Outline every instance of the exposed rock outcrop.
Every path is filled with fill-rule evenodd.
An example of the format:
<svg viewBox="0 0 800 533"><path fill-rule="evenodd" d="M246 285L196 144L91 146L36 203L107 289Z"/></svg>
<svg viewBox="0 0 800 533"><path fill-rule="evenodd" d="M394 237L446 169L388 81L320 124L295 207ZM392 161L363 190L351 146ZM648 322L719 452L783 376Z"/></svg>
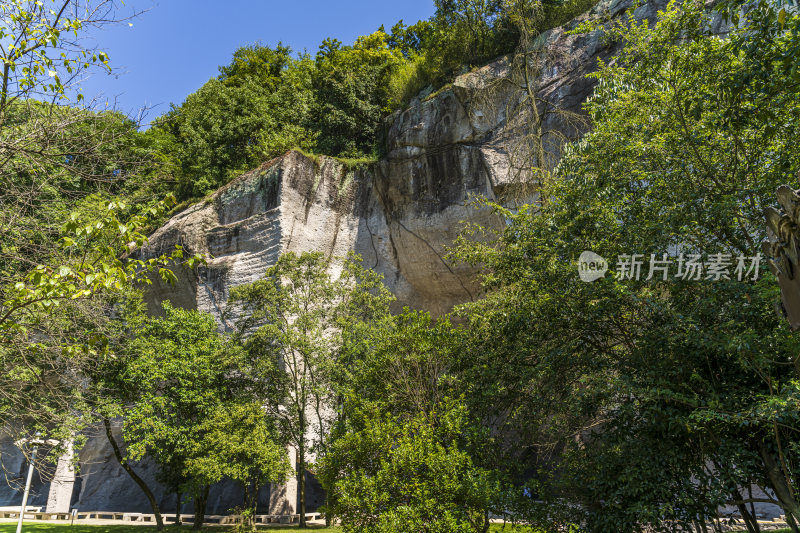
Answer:
<svg viewBox="0 0 800 533"><path fill-rule="evenodd" d="M282 252L321 251L335 258L354 251L362 256L365 264L384 275L385 283L398 298L398 307L407 305L440 314L448 312L454 305L475 298L479 290L469 269L446 260L447 251L464 221L500 228L504 222L489 211L468 205L473 196L499 199L509 185L525 180L532 165L530 147L532 111L526 101L527 87L521 84L507 57L457 78L452 85L423 99L415 99L408 108L389 117L386 122L387 155L381 162L350 168L328 157L309 157L293 151L250 172L214 193L211 197L177 215L153 235L144 253L155 256L180 244L192 253L203 253L209 258L208 265L192 273L183 273L176 288L156 282L149 296L153 312L157 312L159 302L168 299L177 305L209 311L219 317L231 287L258 279ZM585 75L596 68L598 58L609 58L619 45L601 42L599 31L589 35L568 35L564 26L545 33L533 45L529 58L537 75L532 88L537 94L543 131L553 137L544 147L557 160L561 140L578 137L587 125L576 118L593 85ZM601 3L583 18L601 16L618 17L631 3L627 0ZM650 2L636 11L639 17L653 17L662 2Z"/></svg>
<svg viewBox="0 0 800 533"><path fill-rule="evenodd" d="M352 251L361 255L365 265L383 274L388 287L398 296L399 303L442 313L456 303L471 299L477 290L465 269L445 261L446 247L456 237L459 220L480 218L482 222L493 223L486 214L463 205L470 195L492 195L491 182L483 160L455 150L419 163L412 161L392 161L351 169L327 157L311 158L294 151L243 176L214 194L210 199L179 214L152 236L146 254L159 254L179 244L192 253L205 254L209 263L193 272L182 272L177 287L156 282L148 297L155 313L161 300L168 299L178 305L210 311L220 318L231 287L258 279L284 252L320 251L336 259Z"/></svg>

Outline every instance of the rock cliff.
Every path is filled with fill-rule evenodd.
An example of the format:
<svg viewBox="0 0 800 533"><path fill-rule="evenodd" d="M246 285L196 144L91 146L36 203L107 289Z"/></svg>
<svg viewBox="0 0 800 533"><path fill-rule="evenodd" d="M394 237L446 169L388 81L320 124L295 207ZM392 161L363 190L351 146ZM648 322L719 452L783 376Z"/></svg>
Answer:
<svg viewBox="0 0 800 533"><path fill-rule="evenodd" d="M504 222L487 209L475 209L469 202L477 196L503 201L514 186L531 180L530 165L538 165L533 148L537 123L528 98L532 90L537 96L539 120L549 167L558 158L561 141L578 138L586 126L579 109L592 90L592 81L585 76L596 68L598 58L607 58L616 51L616 45L601 42L599 32L588 35L567 35L567 26L549 31L533 43L528 59L537 77L525 83L507 57L459 77L450 85L434 94L415 99L407 109L389 116L386 122L386 155L380 162L352 167L328 157L311 157L293 151L246 174L175 217L152 235L144 254L151 256L166 252L179 243L190 252L206 254L209 263L195 272L182 272L177 287L157 283L148 294L152 312L158 312L160 302L167 299L180 306L205 310L219 317L231 287L258 279L283 252L321 251L332 257L341 257L352 251L362 256L365 265L383 274L386 285L399 298L396 305L428 310L435 314L447 313L456 304L474 299L479 289L469 268L446 261L447 251L465 221L500 228ZM629 0L600 3L592 12L583 16L619 16L629 4ZM639 17L654 17L658 2L651 2L636 11Z"/></svg>

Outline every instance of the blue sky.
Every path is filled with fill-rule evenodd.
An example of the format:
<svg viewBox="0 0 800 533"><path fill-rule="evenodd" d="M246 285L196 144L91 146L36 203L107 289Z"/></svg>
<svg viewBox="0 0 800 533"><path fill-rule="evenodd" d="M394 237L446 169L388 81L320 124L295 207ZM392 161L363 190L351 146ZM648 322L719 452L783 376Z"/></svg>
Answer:
<svg viewBox="0 0 800 533"><path fill-rule="evenodd" d="M297 52L305 49L314 54L323 38L334 37L350 45L357 36L372 33L383 23L388 29L401 18L408 24L430 17L434 12L433 0L348 0L332 1L310 0L125 0L125 9L150 10L132 21L133 26L118 25L97 33L93 37L94 43L109 54L116 74L108 76L98 72L80 85L87 99L98 96L116 105L120 110L134 115L143 106L153 107L148 116L152 119L168 110L171 102L180 103L210 78L218 74L217 66L228 63L234 50L240 46L257 42L272 46L281 41Z"/></svg>

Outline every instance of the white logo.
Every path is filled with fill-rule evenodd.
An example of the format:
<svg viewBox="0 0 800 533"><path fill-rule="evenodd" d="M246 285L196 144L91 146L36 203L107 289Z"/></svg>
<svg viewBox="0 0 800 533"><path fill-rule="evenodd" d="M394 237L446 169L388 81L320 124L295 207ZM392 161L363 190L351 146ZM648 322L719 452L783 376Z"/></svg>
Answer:
<svg viewBox="0 0 800 533"><path fill-rule="evenodd" d="M645 254L623 254L617 256L616 270L612 271L613 278L620 281L667 281L671 274L674 274L674 279L694 282L707 281L755 281L759 279L763 256L759 253L751 257L742 255L736 256L724 253L705 255L701 253L689 254L681 254L674 258L665 253L660 256L651 253L649 262ZM578 266L581 281L590 283L604 277L610 269L609 264L602 256L590 251L585 251L580 256ZM673 272L673 266L677 264L677 272Z"/></svg>
<svg viewBox="0 0 800 533"><path fill-rule="evenodd" d="M583 281L589 283L601 278L605 276L609 268L608 262L601 256L590 251L585 251L580 255L578 267L580 278Z"/></svg>

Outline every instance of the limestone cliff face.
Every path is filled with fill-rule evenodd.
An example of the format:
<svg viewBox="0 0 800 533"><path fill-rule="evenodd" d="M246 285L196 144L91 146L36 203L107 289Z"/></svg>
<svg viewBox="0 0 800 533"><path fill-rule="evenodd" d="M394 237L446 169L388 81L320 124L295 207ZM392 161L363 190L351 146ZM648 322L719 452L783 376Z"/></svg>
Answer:
<svg viewBox="0 0 800 533"><path fill-rule="evenodd" d="M190 272L178 272L179 282L175 287L156 282L148 296L155 313L165 298L182 307L204 309L220 317L231 287L259 279L283 252L319 251L335 259L354 251L362 256L365 265L383 274L387 285L397 296L400 304L443 313L456 303L471 299L477 291L467 271L446 261L446 247L456 237L460 220L477 219L492 224L488 214L463 205L470 195L493 195L485 163L478 158L456 157L455 151L435 161L433 170L412 161L388 161L351 170L331 158L312 158L293 151L235 180L205 201L176 216L154 234L144 252L149 255L161 254L179 244L192 253L201 253L208 258L207 265Z"/></svg>
<svg viewBox="0 0 800 533"><path fill-rule="evenodd" d="M472 270L446 261L447 249L458 234L463 221L501 229L505 221L488 211L469 206L470 199L479 195L502 201L519 201L514 188L529 179L531 164L548 166L558 159L561 140L578 137L587 127L576 115L594 86L585 75L596 68L598 58L608 59L619 49L617 44L601 42L599 34L567 36L567 29L586 17L618 18L631 4L630 0L603 0L589 13L567 25L545 33L533 44L529 56L534 77L525 81L505 58L457 78L452 85L436 93L414 100L407 109L388 117L385 126L387 156L380 162L351 169L328 157L311 158L293 151L238 178L203 201L174 216L152 235L143 254L151 256L171 251L177 243L208 258L208 264L193 271L179 270L175 287L155 282L147 297L152 312L158 313L162 301L212 312L220 321L231 287L259 279L283 252L320 251L332 257L341 257L352 251L361 255L365 265L381 273L388 288L398 297L397 309L406 305L440 314L479 295ZM84 510L149 511L144 497L114 461L105 441L94 436L81 452L81 476L72 503ZM209 512L224 512L238 504L238 490L222 484L214 488ZM654 0L636 9L636 17L653 20L666 1ZM548 161L537 162L533 138L538 124L546 135L544 147ZM167 511L172 511L172 496L157 486L156 493ZM9 498L0 493L0 504L19 500L19 494L7 491ZM535 92L539 105L535 114L527 97ZM142 464L144 477L152 481L154 470ZM530 191L524 191L522 199L530 199ZM22 463L10 466L15 473Z"/></svg>

